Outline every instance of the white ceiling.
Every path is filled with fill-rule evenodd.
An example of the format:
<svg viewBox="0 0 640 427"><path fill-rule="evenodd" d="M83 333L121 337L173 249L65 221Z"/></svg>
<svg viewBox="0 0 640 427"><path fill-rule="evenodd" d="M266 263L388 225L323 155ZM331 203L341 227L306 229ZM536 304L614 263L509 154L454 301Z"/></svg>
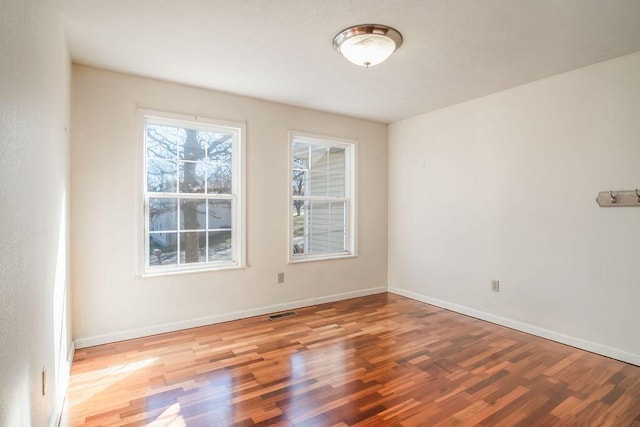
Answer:
<svg viewBox="0 0 640 427"><path fill-rule="evenodd" d="M305 107L387 122L395 121L556 74L640 50L640 1L633 0L61 0L63 21L73 62ZM352 65L334 51L331 39L348 25L377 22L394 27L404 35L404 44L386 63L367 69Z"/></svg>

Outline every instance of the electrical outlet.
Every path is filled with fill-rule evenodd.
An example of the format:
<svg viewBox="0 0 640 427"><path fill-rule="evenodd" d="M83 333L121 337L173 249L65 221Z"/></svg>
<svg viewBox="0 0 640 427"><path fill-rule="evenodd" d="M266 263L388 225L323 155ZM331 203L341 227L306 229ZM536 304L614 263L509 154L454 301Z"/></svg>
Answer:
<svg viewBox="0 0 640 427"><path fill-rule="evenodd" d="M500 290L500 284L498 280L492 280L491 283L491 290L495 292L499 292Z"/></svg>
<svg viewBox="0 0 640 427"><path fill-rule="evenodd" d="M47 388L47 370L45 365L42 370L42 394L43 396L46 394Z"/></svg>
<svg viewBox="0 0 640 427"><path fill-rule="evenodd" d="M277 283L280 284L284 282L284 272L280 272L279 274L278 272Z"/></svg>

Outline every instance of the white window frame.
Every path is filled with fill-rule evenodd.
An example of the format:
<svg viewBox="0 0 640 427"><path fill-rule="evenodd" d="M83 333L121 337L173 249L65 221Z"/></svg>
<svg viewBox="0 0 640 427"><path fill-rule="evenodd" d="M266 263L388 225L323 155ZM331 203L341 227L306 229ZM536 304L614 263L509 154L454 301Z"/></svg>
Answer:
<svg viewBox="0 0 640 427"><path fill-rule="evenodd" d="M175 274L201 272L242 268L246 267L246 248L245 231L246 227L245 196L246 192L244 175L245 167L245 141L246 123L214 119L197 116L142 109L138 109L137 113L139 130L138 139L141 149L141 178L138 185L139 193L139 208L140 228L138 250L139 275L143 277L150 277ZM162 266L149 266L149 196L158 197L158 193L147 192L146 123L183 127L194 130L232 132L235 136L233 143L232 168L232 189L230 195L214 194L166 193L168 198L185 199L189 198L222 200L227 199L231 200L235 208L231 217L232 261L203 262Z"/></svg>
<svg viewBox="0 0 640 427"><path fill-rule="evenodd" d="M295 263L346 258L352 258L357 256L357 209L356 190L357 184L356 180L357 174L357 141L353 140L292 130L289 134L288 167L288 228L287 255L289 263ZM292 249L294 235L293 206L295 200L316 200L346 202L347 208L346 252L340 252L309 254L294 254ZM345 197L293 196L293 145L294 141L321 146L342 148L346 149L345 172Z"/></svg>

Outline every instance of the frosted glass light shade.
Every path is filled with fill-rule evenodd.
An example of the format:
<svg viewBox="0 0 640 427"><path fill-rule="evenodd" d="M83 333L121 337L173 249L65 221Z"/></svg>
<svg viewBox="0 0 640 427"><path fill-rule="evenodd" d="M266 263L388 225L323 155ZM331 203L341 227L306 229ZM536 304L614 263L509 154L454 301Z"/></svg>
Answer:
<svg viewBox="0 0 640 427"><path fill-rule="evenodd" d="M334 39L333 45L345 58L354 64L361 66L368 67L379 64L387 59L402 43L402 37L400 33L393 28L381 25L373 24L368 24L348 28L339 33Z"/></svg>

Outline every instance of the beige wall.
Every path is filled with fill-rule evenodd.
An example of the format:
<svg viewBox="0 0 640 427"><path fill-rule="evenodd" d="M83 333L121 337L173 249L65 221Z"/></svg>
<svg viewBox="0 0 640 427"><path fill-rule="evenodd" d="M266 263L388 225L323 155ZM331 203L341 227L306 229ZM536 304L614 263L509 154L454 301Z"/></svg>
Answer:
<svg viewBox="0 0 640 427"><path fill-rule="evenodd" d="M63 400L69 373L70 339L68 301L68 140L70 63L61 28L57 3L49 0L3 0L0 4L0 170L0 303L0 426L43 426L55 424ZM41 372L44 366L47 370L48 387L44 397L41 392Z"/></svg>
<svg viewBox="0 0 640 427"><path fill-rule="evenodd" d="M389 135L389 286L391 290L442 306L635 363L640 365L640 330L638 326L638 304L640 297L640 208L599 208L595 201L598 191L640 188L640 52L392 124ZM491 279L501 280L500 293L490 292Z"/></svg>
<svg viewBox="0 0 640 427"><path fill-rule="evenodd" d="M74 333L77 347L272 311L287 307L386 290L387 228L387 125L237 96L75 65L72 74L72 206L72 270ZM136 278L136 243L137 239L141 143L138 139L136 108L174 112L246 123L247 245L248 268L151 278ZM358 258L292 264L287 264L288 130L296 130L358 140ZM285 272L285 284L276 285L278 272Z"/></svg>

